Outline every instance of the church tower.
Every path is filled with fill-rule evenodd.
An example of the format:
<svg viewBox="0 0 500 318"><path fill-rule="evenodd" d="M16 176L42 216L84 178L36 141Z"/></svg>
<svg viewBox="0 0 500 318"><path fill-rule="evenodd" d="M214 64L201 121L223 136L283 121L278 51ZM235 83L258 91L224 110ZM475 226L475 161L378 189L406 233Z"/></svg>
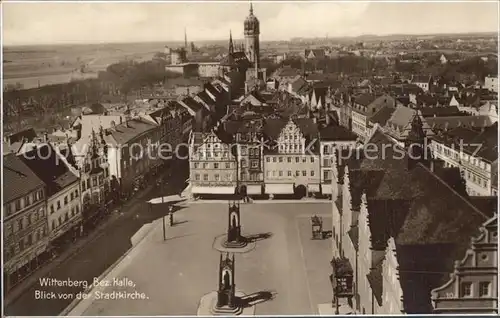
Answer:
<svg viewBox="0 0 500 318"><path fill-rule="evenodd" d="M245 20L244 25L245 47L245 53L250 63L258 68L259 61L260 55L259 38L260 32L260 23L258 19L254 16L253 11L253 7L250 3L250 12L249 16Z"/></svg>

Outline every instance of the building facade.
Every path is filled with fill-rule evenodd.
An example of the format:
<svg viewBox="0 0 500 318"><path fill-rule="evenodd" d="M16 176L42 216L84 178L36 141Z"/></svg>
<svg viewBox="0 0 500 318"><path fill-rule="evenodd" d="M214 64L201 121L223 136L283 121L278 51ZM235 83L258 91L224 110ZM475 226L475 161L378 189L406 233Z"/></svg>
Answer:
<svg viewBox="0 0 500 318"><path fill-rule="evenodd" d="M265 193L275 195L286 195L293 194L301 196L305 196L309 193L320 193L320 162L319 143L317 127L313 120L308 118L298 119L285 120L279 119L266 121L266 126L265 130L272 130L279 131L273 139L274 143L271 147L264 150L264 173Z"/></svg>
<svg viewBox="0 0 500 318"><path fill-rule="evenodd" d="M190 137L189 146L190 176L191 192L195 197L206 195L229 195L236 193L237 181L237 158L235 155L235 150L231 151L231 142L225 142L214 132L193 132Z"/></svg>
<svg viewBox="0 0 500 318"><path fill-rule="evenodd" d="M119 125L115 125L104 133L104 139L107 145L109 172L112 182L117 184L119 191L122 195L128 196L145 184L148 175L151 171L153 167L157 167L161 162L160 156L158 155L161 135L162 135L157 125L140 119L130 119Z"/></svg>
<svg viewBox="0 0 500 318"><path fill-rule="evenodd" d="M484 87L493 92L498 93L499 87L498 77L496 76L488 76L486 77L485 78L485 83Z"/></svg>
<svg viewBox="0 0 500 318"><path fill-rule="evenodd" d="M435 314L498 314L498 224L497 215L496 215L482 225L479 236L473 239L470 247L466 252L465 256L462 260L455 262L455 268L450 280L442 286L432 291L432 298Z"/></svg>
<svg viewBox="0 0 500 318"><path fill-rule="evenodd" d="M432 152L435 157L444 161L446 167L459 167L466 182L467 193L472 196L496 196L498 193L495 187L496 183L495 168L498 163L497 140L497 135L498 127L496 122L493 126L488 127L481 132L462 127L457 128L439 136L435 136L431 143Z"/></svg>
<svg viewBox="0 0 500 318"><path fill-rule="evenodd" d="M46 251L49 243L48 236L48 225L46 209L47 202L45 194L46 186L42 180L19 158L14 154L8 154L3 157L4 189L3 207L4 211L3 215L4 255L4 287L6 292L37 268L42 263L48 259Z"/></svg>
<svg viewBox="0 0 500 318"><path fill-rule="evenodd" d="M322 194L331 196L337 192L331 187L337 187L337 185L332 183L333 180L334 166L337 160L336 156L339 152L336 150L343 150L354 149L356 146L357 135L356 135L347 129L341 126L335 124L331 124L319 129L320 143L320 150L321 164L320 168L321 186L321 192Z"/></svg>

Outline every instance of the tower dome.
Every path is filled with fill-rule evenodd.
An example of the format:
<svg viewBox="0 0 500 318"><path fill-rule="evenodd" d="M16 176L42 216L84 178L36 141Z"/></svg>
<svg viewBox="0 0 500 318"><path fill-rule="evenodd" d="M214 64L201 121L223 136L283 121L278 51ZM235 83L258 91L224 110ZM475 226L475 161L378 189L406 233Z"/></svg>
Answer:
<svg viewBox="0 0 500 318"><path fill-rule="evenodd" d="M245 35L250 35L259 34L260 32L260 23L256 16L253 13L253 7L251 3L250 6L250 12L249 16L245 19L244 24L244 31Z"/></svg>

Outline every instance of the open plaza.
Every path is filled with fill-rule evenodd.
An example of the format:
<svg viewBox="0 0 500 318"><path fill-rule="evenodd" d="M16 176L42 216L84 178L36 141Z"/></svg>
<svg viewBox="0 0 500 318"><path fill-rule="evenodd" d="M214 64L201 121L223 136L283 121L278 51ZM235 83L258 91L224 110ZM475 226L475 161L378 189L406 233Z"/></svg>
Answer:
<svg viewBox="0 0 500 318"><path fill-rule="evenodd" d="M217 290L220 252L214 249L214 240L226 232L228 225L228 204L219 203L187 204L174 213L175 225L170 228L166 219L166 240L164 240L161 219L156 221L150 231L141 242L100 278L101 284L90 290L85 300L77 301L68 315L196 315L203 296ZM241 204L242 235L249 237L257 237L255 247L244 253L235 253L234 281L238 292L248 296L266 292L273 295L272 299L257 300L254 313L259 315L288 314L318 314L318 306L331 303L332 289L328 278L332 271L330 264L332 253L331 240L311 240L311 215L323 216L325 229L331 229L331 203L304 204Z"/></svg>

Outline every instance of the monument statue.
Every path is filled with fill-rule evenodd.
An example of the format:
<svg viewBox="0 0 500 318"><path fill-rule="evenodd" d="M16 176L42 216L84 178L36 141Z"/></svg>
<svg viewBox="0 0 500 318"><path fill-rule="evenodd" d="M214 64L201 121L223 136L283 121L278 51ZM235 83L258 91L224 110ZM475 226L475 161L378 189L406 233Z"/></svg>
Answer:
<svg viewBox="0 0 500 318"><path fill-rule="evenodd" d="M227 252L224 258L222 254L220 256L219 281L219 287L217 293L217 300L216 309L231 309L236 308L235 295L234 270L234 253L231 258Z"/></svg>

